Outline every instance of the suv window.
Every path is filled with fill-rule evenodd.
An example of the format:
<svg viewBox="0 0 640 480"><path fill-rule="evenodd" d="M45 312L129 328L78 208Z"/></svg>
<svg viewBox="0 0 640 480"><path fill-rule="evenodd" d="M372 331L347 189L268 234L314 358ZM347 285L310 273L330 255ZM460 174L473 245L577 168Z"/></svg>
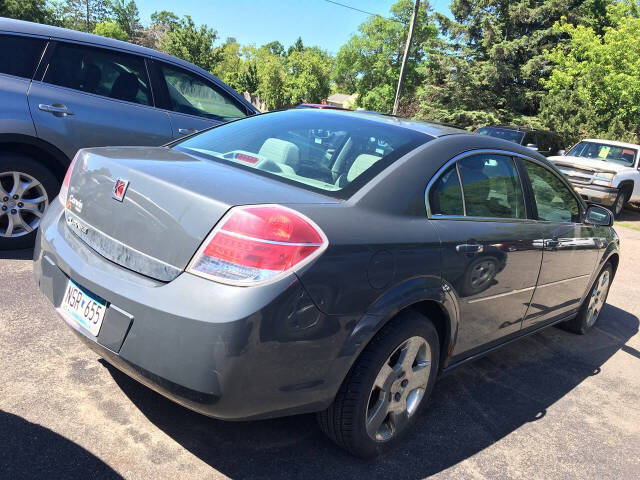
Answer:
<svg viewBox="0 0 640 480"><path fill-rule="evenodd" d="M551 171L531 161L524 161L527 172L530 179L538 213L538 219L541 220L555 222L580 222L580 214L579 203L573 194L557 175Z"/></svg>
<svg viewBox="0 0 640 480"><path fill-rule="evenodd" d="M527 132L524 136L523 140L521 144L525 146L532 144L538 146L538 141L537 136L535 132Z"/></svg>
<svg viewBox="0 0 640 480"><path fill-rule="evenodd" d="M501 218L525 218L524 198L519 177L512 158L507 156L488 154L482 154L464 158L457 163L462 183L467 216Z"/></svg>
<svg viewBox="0 0 640 480"><path fill-rule="evenodd" d="M462 193L457 172L456 166L452 165L437 180L432 187L429 193L430 210L432 214L439 215L464 216L464 206L462 197Z"/></svg>
<svg viewBox="0 0 640 480"><path fill-rule="evenodd" d="M0 35L0 73L2 73L27 78L32 78L41 55L45 44L44 40L35 38L16 36Z"/></svg>
<svg viewBox="0 0 640 480"><path fill-rule="evenodd" d="M204 117L225 122L247 116L247 112L236 103L225 93L198 76L180 68L160 63L161 74L166 83L171 107L173 111Z"/></svg>
<svg viewBox="0 0 640 480"><path fill-rule="evenodd" d="M549 153L551 150L551 140L550 135L544 132L538 132L537 136L538 140L537 146L539 152L544 153Z"/></svg>
<svg viewBox="0 0 640 480"><path fill-rule="evenodd" d="M60 43L56 46L44 78L45 82L111 98L146 105L151 105L151 98L145 64L143 59L134 55L103 49L65 43Z"/></svg>

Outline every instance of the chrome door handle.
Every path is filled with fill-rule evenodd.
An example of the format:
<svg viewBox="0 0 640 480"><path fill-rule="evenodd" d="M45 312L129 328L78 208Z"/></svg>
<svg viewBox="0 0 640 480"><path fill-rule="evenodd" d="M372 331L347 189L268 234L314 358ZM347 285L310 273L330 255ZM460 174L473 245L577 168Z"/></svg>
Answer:
<svg viewBox="0 0 640 480"><path fill-rule="evenodd" d="M199 132L198 131L198 130L194 128L179 128L178 131L180 134L184 135L188 135Z"/></svg>
<svg viewBox="0 0 640 480"><path fill-rule="evenodd" d="M60 114L64 116L69 115L73 115L73 112L68 110L67 107L61 104L55 104L51 105L47 104L39 104L38 107L41 111L43 111L51 113Z"/></svg>
<svg viewBox="0 0 640 480"><path fill-rule="evenodd" d="M483 250L483 245L477 244L461 244L456 246L456 251L460 253L470 254L481 253Z"/></svg>
<svg viewBox="0 0 640 480"><path fill-rule="evenodd" d="M560 241L556 239L548 239L544 241L544 246L547 248L555 248L559 247L560 243Z"/></svg>

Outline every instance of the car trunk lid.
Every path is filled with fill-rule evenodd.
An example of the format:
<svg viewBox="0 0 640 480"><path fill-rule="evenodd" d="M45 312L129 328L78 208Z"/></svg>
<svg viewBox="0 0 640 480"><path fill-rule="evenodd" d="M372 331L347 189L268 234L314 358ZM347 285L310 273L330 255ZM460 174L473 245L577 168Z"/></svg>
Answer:
<svg viewBox="0 0 640 480"><path fill-rule="evenodd" d="M231 206L270 203L288 204L335 203L335 199L211 160L195 157L166 147L105 147L80 151L70 184L66 215L67 225L96 251L116 263L148 276L165 281L170 281L182 272L202 242L217 222ZM120 201L114 191L118 179L125 183Z"/></svg>

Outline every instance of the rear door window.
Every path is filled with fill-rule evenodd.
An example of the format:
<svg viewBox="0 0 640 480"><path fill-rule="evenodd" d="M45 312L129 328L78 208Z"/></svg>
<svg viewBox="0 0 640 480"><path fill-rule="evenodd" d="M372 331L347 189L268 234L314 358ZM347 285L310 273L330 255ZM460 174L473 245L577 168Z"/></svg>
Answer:
<svg viewBox="0 0 640 480"><path fill-rule="evenodd" d="M180 68L160 63L159 68L167 87L170 106L173 111L220 121L229 121L247 116L247 111L225 92L197 75Z"/></svg>
<svg viewBox="0 0 640 480"><path fill-rule="evenodd" d="M44 78L45 82L97 95L144 105L152 105L148 78L144 60L138 56L110 50L60 42L52 55Z"/></svg>
<svg viewBox="0 0 640 480"><path fill-rule="evenodd" d="M8 35L0 35L0 73L7 74L30 79L32 78L41 56L45 44L45 40L36 38Z"/></svg>
<svg viewBox="0 0 640 480"><path fill-rule="evenodd" d="M463 192L467 216L478 217L522 219L526 217L523 193L519 177L512 158L507 156L488 154L481 154L463 158L457 163L462 182Z"/></svg>

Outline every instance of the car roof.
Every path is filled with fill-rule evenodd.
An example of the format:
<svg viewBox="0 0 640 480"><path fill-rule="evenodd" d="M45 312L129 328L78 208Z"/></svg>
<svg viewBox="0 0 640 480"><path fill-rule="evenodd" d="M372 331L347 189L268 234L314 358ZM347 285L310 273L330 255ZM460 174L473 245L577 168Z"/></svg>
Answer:
<svg viewBox="0 0 640 480"><path fill-rule="evenodd" d="M639 149L640 145L630 143L611 140L599 139L593 139L588 138L580 140L595 143L611 145L628 148Z"/></svg>
<svg viewBox="0 0 640 480"><path fill-rule="evenodd" d="M207 76L212 77L211 73L197 66L178 58L153 49L114 39L97 35L59 27L0 17L0 32L11 33L18 33L30 35L35 35L90 44L128 51L128 52L155 58L177 64L200 73Z"/></svg>

